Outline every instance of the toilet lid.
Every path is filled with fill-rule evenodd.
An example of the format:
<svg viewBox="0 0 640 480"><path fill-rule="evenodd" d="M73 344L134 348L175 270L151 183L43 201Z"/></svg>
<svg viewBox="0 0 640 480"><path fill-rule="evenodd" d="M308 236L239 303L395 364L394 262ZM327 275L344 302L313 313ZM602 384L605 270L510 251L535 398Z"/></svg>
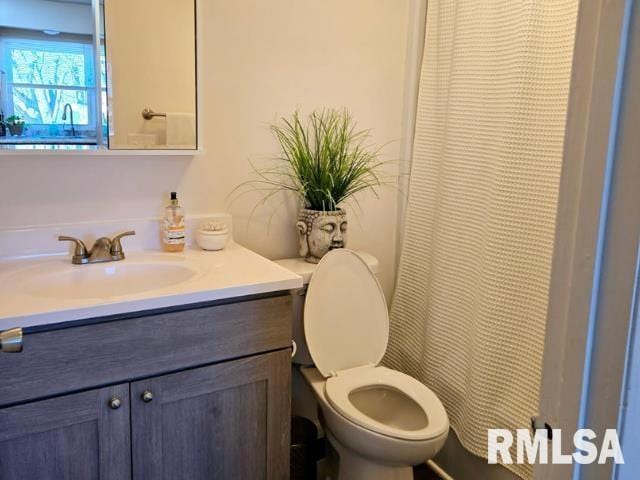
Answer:
<svg viewBox="0 0 640 480"><path fill-rule="evenodd" d="M383 292L377 279L363 259L354 252L346 249L336 249L324 256L311 279L306 296L304 314L304 329L309 351L318 369L325 377L329 377L339 371L365 365L378 365L385 353L388 339L389 325L388 310Z"/></svg>

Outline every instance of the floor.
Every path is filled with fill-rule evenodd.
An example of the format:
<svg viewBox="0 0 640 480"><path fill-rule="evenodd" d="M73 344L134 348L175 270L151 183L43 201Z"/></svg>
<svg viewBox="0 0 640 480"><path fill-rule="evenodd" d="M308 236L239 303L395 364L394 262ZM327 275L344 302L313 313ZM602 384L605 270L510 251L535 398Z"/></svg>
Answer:
<svg viewBox="0 0 640 480"><path fill-rule="evenodd" d="M318 461L317 468L317 480L324 479L330 480L334 477L328 473L332 471L335 471L336 465L332 465L331 456L328 455ZM414 480L442 480L431 468L429 468L426 464L414 467Z"/></svg>
<svg viewBox="0 0 640 480"><path fill-rule="evenodd" d="M440 480L440 477L432 470L426 465L422 466L414 467L414 480Z"/></svg>

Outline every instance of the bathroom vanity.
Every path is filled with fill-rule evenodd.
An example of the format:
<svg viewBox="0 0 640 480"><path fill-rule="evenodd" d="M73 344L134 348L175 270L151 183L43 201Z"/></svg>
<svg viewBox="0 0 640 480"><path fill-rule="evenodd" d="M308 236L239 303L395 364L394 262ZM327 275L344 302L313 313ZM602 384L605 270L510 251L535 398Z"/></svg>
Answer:
<svg viewBox="0 0 640 480"><path fill-rule="evenodd" d="M133 479L286 478L288 474L291 342L291 303L289 289L302 286L301 278L236 244L222 252L210 253L191 250L177 256L134 254L118 266L128 266L122 278L136 265L159 265L163 259L186 262L199 270L192 277L174 285L158 286L128 295L98 299L91 297L92 275L119 275L107 265L71 266L68 257L44 260L3 262L0 281L15 283L14 295L32 296L30 304L7 293L0 294L0 331L10 325L24 328L23 349L18 353L0 353L0 479L87 479L116 480ZM59 282L76 285L74 275L84 275L86 289L76 296L50 292L46 302L29 289L45 264L46 269L58 269Z"/></svg>

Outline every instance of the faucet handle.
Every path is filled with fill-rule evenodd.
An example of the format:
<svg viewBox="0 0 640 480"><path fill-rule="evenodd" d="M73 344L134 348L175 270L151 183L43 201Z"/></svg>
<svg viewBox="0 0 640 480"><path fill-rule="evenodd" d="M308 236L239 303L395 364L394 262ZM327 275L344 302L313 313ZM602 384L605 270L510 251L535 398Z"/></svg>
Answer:
<svg viewBox="0 0 640 480"><path fill-rule="evenodd" d="M114 260L120 260L124 259L124 254L121 243L121 238L125 236L131 236L136 235L136 232L132 230L133 231L127 231L119 234L113 237L111 241L111 247L110 252Z"/></svg>
<svg viewBox="0 0 640 480"><path fill-rule="evenodd" d="M72 259L72 263L83 263L87 261L88 255L87 249L85 244L80 240L76 238L68 236L59 236L57 241L67 241L74 242L75 246L74 253Z"/></svg>

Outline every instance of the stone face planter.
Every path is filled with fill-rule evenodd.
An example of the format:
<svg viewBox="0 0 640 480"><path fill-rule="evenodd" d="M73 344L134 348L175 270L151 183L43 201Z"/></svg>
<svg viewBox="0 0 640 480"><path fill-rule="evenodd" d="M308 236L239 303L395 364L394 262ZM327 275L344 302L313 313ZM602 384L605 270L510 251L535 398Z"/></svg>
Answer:
<svg viewBox="0 0 640 480"><path fill-rule="evenodd" d="M20 136L23 134L24 126L23 124L17 125L11 125L11 124L7 126L9 131L12 136Z"/></svg>
<svg viewBox="0 0 640 480"><path fill-rule="evenodd" d="M332 249L345 247L347 238L347 227L346 212L341 209L334 211L319 211L307 209L301 209L298 215L297 229L299 234L300 256L304 257L307 262L312 263L318 263L322 257Z"/></svg>

